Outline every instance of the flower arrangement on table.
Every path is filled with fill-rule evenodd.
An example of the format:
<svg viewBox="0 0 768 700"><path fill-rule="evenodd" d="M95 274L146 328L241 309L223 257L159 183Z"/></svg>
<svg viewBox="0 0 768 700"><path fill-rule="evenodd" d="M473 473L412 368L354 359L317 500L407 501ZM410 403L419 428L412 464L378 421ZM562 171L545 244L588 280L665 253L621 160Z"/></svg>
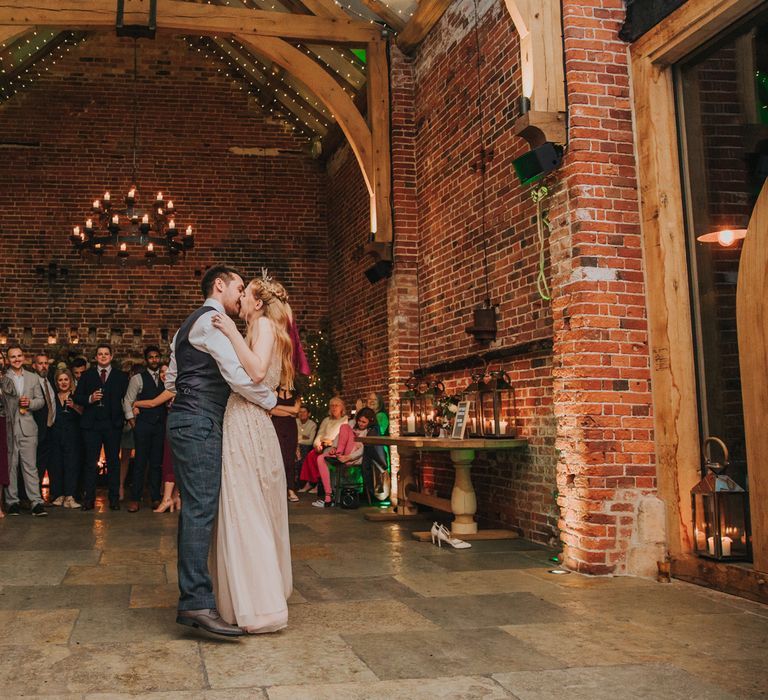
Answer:
<svg viewBox="0 0 768 700"><path fill-rule="evenodd" d="M435 414L434 421L427 421L425 434L430 435L446 437L450 435L458 408L458 404L461 399L461 395L455 395L445 394L435 399Z"/></svg>

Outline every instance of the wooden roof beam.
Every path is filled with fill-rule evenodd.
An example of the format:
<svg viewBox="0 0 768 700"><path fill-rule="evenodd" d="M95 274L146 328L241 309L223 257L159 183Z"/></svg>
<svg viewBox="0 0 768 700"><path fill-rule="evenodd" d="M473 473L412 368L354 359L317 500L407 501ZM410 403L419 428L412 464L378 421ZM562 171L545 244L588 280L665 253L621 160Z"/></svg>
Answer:
<svg viewBox="0 0 768 700"><path fill-rule="evenodd" d="M405 27L407 22L397 13L380 0L360 0L366 7L380 18L391 28L396 32L401 32Z"/></svg>
<svg viewBox="0 0 768 700"><path fill-rule="evenodd" d="M413 52L422 41L452 3L452 0L421 0L415 12L397 38L397 46L406 54Z"/></svg>
<svg viewBox="0 0 768 700"><path fill-rule="evenodd" d="M179 0L158 0L157 28L200 34L282 37L317 42L364 43L381 41L381 28L349 18L323 17L216 5L196 4ZM115 5L113 0L0 0L0 27L16 27L47 26L71 29L96 29L115 28ZM140 0L126 0L125 24L146 24L146 10Z"/></svg>

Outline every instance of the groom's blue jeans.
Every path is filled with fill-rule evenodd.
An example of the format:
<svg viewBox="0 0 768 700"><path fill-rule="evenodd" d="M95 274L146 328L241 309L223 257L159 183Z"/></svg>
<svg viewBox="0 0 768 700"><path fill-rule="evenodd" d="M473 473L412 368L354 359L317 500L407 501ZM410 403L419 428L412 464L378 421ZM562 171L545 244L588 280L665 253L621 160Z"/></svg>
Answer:
<svg viewBox="0 0 768 700"><path fill-rule="evenodd" d="M192 610L214 608L215 603L208 563L213 527L216 520L221 481L222 441L222 410L212 405L203 407L196 413L170 412L167 423L168 435L173 456L174 470L182 501L178 530L178 578L180 594L178 610Z"/></svg>

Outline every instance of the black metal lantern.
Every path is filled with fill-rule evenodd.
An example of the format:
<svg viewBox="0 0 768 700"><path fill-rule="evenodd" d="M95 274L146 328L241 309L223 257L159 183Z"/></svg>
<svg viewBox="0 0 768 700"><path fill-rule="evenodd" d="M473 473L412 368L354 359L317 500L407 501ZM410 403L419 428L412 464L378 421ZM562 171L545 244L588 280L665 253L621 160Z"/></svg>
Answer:
<svg viewBox="0 0 768 700"><path fill-rule="evenodd" d="M749 519L749 505L747 492L725 473L728 466L728 451L724 442L715 437L707 437L703 444L704 467L709 473L691 490L694 532L694 552L701 557L724 561L745 560L751 559L751 543ZM723 462L712 461L710 449L713 444L718 445L723 452Z"/></svg>
<svg viewBox="0 0 768 700"><path fill-rule="evenodd" d="M472 375L471 381L462 394L462 400L470 402L469 412L466 419L466 434L470 437L480 437L483 435L482 428L483 423L482 418L482 394L487 390L483 373L477 373Z"/></svg>
<svg viewBox="0 0 768 700"><path fill-rule="evenodd" d="M417 387L418 383L416 377L412 376L405 382L406 390L400 393L399 397L400 403L400 434L404 436L423 435L423 423L418 412L417 401Z"/></svg>
<svg viewBox="0 0 768 700"><path fill-rule="evenodd" d="M436 420L438 408L438 401L444 396L445 388L442 382L436 380L431 382L420 385L420 392L418 397L418 401L422 415L422 420L424 428L424 435L430 437L435 435L439 430L439 426Z"/></svg>
<svg viewBox="0 0 768 700"><path fill-rule="evenodd" d="M482 413L482 435L487 438L498 438L515 437L515 401L514 390L507 374L504 370L491 371L488 380L484 383L480 393L480 397Z"/></svg>

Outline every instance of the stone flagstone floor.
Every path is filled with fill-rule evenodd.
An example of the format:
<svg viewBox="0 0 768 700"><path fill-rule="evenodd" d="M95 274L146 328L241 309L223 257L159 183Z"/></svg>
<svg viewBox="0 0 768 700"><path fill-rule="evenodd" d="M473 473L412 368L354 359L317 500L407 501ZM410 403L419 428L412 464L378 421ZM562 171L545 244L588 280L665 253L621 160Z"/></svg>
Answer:
<svg viewBox="0 0 768 700"><path fill-rule="evenodd" d="M578 699L657 698L768 698L768 607L679 582L664 584L634 578L594 578L548 574L550 552L522 540L477 542L468 550L451 550L412 540L410 530L425 528L425 523L368 523L359 511L313 509L306 499L290 509L295 581L289 629L276 634L226 641L204 638L175 624L175 516L168 514L109 512L85 513L51 508L47 519L34 519L28 515L0 520L0 697L119 698L125 697L321 699L404 698L569 698Z"/></svg>

